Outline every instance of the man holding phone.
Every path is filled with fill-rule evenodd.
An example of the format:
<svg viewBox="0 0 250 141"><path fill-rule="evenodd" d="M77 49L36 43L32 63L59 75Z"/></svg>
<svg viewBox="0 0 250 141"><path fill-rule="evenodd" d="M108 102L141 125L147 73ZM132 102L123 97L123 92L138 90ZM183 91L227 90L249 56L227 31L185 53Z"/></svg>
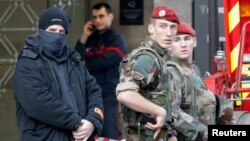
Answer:
<svg viewBox="0 0 250 141"><path fill-rule="evenodd" d="M102 132L101 137L105 137L113 139L120 139L120 132L118 128L118 103L116 99L115 90L116 86L119 81L119 65L122 60L127 53L127 44L123 35L117 32L111 27L113 19L112 8L106 3L102 2L94 5L91 10L92 11L91 15L92 19L86 23L83 27L83 32L80 38L77 43L75 48L82 56L82 60L85 61L87 68L92 75L96 78L97 82L102 88L102 93L104 108L104 124ZM116 121L113 120L115 116Z"/></svg>

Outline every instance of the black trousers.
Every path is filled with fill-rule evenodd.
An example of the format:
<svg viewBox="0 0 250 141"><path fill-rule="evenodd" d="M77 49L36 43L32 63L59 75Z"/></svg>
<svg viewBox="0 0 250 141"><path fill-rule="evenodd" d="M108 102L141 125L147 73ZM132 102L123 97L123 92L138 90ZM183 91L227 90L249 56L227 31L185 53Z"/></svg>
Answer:
<svg viewBox="0 0 250 141"><path fill-rule="evenodd" d="M109 99L105 98L103 99L104 111L104 124L102 132L100 136L102 137L106 137L112 139L117 139L117 140L121 139L121 132L119 128L120 126L118 120L119 119L118 104L117 100L112 98L113 99Z"/></svg>

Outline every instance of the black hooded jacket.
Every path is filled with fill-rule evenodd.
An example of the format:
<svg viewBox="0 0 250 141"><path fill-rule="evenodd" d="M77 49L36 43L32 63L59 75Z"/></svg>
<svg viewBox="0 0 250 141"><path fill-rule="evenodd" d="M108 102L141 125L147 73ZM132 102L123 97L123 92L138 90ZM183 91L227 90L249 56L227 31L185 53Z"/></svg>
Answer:
<svg viewBox="0 0 250 141"><path fill-rule="evenodd" d="M97 84L93 76L89 74L86 68L80 61L80 55L75 51L69 48L65 47L65 52L67 53L67 57L59 63L65 64L68 75L70 93L68 92L69 95L74 95L76 102L78 112L77 112L71 108L70 103L64 102L60 86L53 67L51 61L58 61L47 57L43 52L38 40L36 36L29 36L25 41L26 45L21 52L16 67L13 79L13 89L16 101L16 106L17 122L19 130L20 140L23 141L66 141L73 140L71 132L79 127L81 119L85 119L93 123L96 132L100 133L102 129L103 119L102 113L103 109L101 90Z"/></svg>

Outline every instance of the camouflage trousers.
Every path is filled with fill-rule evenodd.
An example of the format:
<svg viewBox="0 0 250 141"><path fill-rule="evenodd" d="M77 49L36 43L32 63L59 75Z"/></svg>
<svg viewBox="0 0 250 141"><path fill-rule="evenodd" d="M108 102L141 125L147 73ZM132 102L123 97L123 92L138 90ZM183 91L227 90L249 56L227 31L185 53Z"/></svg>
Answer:
<svg viewBox="0 0 250 141"><path fill-rule="evenodd" d="M188 139L184 136L180 134L177 136L177 140L180 141L193 141L195 140Z"/></svg>

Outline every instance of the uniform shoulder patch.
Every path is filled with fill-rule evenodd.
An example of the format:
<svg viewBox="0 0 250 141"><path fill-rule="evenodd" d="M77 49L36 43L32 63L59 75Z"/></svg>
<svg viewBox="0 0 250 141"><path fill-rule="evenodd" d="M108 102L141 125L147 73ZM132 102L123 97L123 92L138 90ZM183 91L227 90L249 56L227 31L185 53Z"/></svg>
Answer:
<svg viewBox="0 0 250 141"><path fill-rule="evenodd" d="M98 114L102 119L104 118L102 110L96 107L94 108L94 112Z"/></svg>

